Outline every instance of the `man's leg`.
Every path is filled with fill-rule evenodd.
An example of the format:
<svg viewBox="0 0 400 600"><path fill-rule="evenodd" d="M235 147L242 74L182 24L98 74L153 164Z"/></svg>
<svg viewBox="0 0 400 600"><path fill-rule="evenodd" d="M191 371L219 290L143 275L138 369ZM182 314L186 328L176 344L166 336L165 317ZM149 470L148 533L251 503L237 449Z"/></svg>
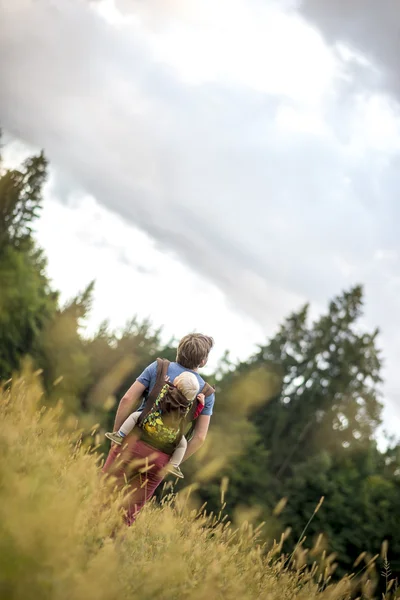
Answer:
<svg viewBox="0 0 400 600"><path fill-rule="evenodd" d="M110 473L112 469L112 466L115 461L120 453L121 453L121 449L119 446L113 445L110 450L102 470L103 473Z"/></svg>
<svg viewBox="0 0 400 600"><path fill-rule="evenodd" d="M126 519L127 524L131 525L134 521L138 513L144 505L153 495L156 489L163 480L164 476L164 469L170 458L170 456L157 450L138 440L134 436L129 436L121 449L120 447L115 447L111 449L103 469L103 473L108 473L117 479L117 484L122 487L129 481L129 490L123 504L127 512ZM132 477L133 472L137 474Z"/></svg>
<svg viewBox="0 0 400 600"><path fill-rule="evenodd" d="M137 515L147 501L153 496L155 491L164 478L164 470L171 457L167 454L160 452L141 442L137 442L133 458L138 463L140 460L142 464L141 472L136 475L130 482L130 489L124 503L127 512L126 517L127 524L130 525L135 521Z"/></svg>
<svg viewBox="0 0 400 600"><path fill-rule="evenodd" d="M136 458L135 448L138 438L133 433L124 440L121 446L114 446L111 448L102 470L103 473L111 475L115 477L119 480L122 478L123 482L129 476L129 472L135 467L135 456Z"/></svg>

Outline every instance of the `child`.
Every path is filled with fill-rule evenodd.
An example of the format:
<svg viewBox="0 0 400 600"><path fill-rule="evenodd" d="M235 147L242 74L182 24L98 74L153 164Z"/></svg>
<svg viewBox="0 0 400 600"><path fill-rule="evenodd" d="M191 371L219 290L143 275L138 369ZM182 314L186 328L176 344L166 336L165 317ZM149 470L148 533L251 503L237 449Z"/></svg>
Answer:
<svg viewBox="0 0 400 600"><path fill-rule="evenodd" d="M196 419L204 408L205 400L204 394L199 393L199 384L195 374L185 371L174 379L173 384L187 399L192 402L197 398L198 404L193 418ZM121 445L125 437L133 430L136 425L141 411L136 411L129 416L122 425L118 432L108 432L104 435L117 445ZM184 435L172 455L169 463L167 467L168 471L180 478L184 478L179 466L185 454L187 446L187 441ZM165 381L169 381L168 376Z"/></svg>

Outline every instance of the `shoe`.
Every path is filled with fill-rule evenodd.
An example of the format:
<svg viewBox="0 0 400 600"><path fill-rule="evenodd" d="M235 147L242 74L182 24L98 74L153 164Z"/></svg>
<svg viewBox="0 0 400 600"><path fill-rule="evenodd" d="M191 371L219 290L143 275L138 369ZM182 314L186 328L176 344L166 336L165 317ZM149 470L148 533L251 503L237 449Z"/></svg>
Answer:
<svg viewBox="0 0 400 600"><path fill-rule="evenodd" d="M168 472L169 472L175 475L176 477L181 478L182 478L183 480L184 476L181 470L178 466L175 466L171 464L169 465L168 466Z"/></svg>
<svg viewBox="0 0 400 600"><path fill-rule="evenodd" d="M114 443L118 445L121 445L124 439L123 435L122 437L118 432L112 432L114 433L107 432L106 434L105 432L105 437L112 441Z"/></svg>

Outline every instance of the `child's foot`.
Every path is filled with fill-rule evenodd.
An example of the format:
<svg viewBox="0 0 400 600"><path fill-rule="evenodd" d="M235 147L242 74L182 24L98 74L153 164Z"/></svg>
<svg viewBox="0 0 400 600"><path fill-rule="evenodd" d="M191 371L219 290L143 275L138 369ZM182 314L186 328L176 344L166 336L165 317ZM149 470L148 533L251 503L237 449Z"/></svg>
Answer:
<svg viewBox="0 0 400 600"><path fill-rule="evenodd" d="M169 472L175 475L176 477L181 478L182 478L183 480L184 476L180 468L171 464L169 464L168 467L168 472Z"/></svg>
<svg viewBox="0 0 400 600"><path fill-rule="evenodd" d="M124 439L124 436L122 436L117 432L112 432L114 433L107 432L106 434L105 432L105 437L112 441L114 443L118 445L121 445Z"/></svg>

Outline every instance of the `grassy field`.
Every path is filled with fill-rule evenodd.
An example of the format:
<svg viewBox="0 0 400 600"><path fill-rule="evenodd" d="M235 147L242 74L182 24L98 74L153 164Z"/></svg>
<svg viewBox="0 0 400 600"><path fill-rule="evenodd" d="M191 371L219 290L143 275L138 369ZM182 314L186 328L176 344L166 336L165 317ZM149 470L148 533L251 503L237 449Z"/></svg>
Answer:
<svg viewBox="0 0 400 600"><path fill-rule="evenodd" d="M320 557L311 572L303 567L304 557L299 548L287 569L287 562L280 555L280 544L276 543L268 552L257 543L257 533L246 521L237 529L222 520L192 507L189 493L183 492L177 500L167 496L161 506L148 505L131 529L120 525L118 501L99 474L99 458L94 448L89 450L80 446L78 430L61 432L61 408L46 409L38 376L28 375L15 381L0 396L1 427L0 432L0 598L6 600L109 600L123 598L146 600L168 599L215 600L259 599L271 600L336 600L349 598L350 580L329 586L332 558ZM364 598L371 597L370 587L367 566L364 570Z"/></svg>

